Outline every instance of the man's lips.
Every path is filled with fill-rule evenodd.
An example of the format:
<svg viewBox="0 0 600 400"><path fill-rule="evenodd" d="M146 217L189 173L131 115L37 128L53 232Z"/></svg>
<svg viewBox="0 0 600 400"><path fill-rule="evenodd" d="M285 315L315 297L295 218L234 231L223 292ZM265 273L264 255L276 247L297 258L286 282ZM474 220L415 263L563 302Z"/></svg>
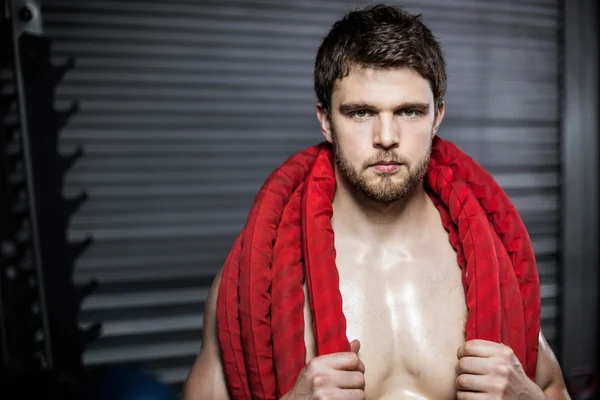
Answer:
<svg viewBox="0 0 600 400"><path fill-rule="evenodd" d="M388 173L392 173L398 171L400 167L402 164L395 162L378 162L372 165L372 166L377 172Z"/></svg>

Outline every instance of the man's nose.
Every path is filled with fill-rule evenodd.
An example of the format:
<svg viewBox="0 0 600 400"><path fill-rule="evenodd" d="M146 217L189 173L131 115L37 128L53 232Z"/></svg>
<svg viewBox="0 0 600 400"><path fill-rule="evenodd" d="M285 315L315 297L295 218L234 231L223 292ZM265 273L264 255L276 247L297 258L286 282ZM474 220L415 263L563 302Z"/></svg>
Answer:
<svg viewBox="0 0 600 400"><path fill-rule="evenodd" d="M399 143L399 128L394 121L392 116L383 115L378 119L378 123L374 127L373 141L374 147L389 149L393 148L398 147Z"/></svg>

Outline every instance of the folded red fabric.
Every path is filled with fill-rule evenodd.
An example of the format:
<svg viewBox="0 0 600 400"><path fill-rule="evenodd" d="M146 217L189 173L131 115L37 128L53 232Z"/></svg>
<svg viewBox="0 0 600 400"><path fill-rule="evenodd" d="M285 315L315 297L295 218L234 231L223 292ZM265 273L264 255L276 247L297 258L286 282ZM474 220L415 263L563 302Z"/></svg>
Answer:
<svg viewBox="0 0 600 400"><path fill-rule="evenodd" d="M306 350L304 341L303 284L306 280L318 355L350 350L335 260L334 234L331 226L332 202L336 185L331 144L322 143L295 154L271 174L257 195L244 228L235 241L224 265L217 301L217 327L227 385L233 399L275 399L288 392L305 364ZM479 339L501 342L511 347L531 379L535 378L541 307L538 272L528 233L517 211L506 194L489 173L451 142L435 137L433 143L431 160L426 179L426 189L439 211L460 265L468 310L466 325L466 340Z"/></svg>

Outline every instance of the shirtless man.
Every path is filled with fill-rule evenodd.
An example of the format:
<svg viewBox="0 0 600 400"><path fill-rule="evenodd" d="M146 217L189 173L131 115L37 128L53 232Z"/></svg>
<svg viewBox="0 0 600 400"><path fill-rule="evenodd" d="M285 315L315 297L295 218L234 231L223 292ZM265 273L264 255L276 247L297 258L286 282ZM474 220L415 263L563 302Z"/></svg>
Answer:
<svg viewBox="0 0 600 400"><path fill-rule="evenodd" d="M304 309L307 364L283 399L568 399L560 368L541 331L539 335L539 352L535 382L530 380L510 347L477 339L465 343L465 323L467 311L460 269L437 210L424 190L423 179L426 173L432 141L444 117L445 67L441 50L428 29L416 18L399 9L382 6L353 13L331 32L318 52L314 83L318 97L317 114L324 138L334 146L337 188L333 202L334 214L332 220L343 304L352 351L315 357L310 308L307 301ZM202 348L185 385L184 400L228 399L220 356L215 313L220 274L214 282L206 307ZM396 61L393 67L384 68L355 64L341 80L329 60L350 55L355 60L372 51L386 51ZM368 161L382 152L395 154L404 164L373 164ZM382 20L402 29L403 35L392 34ZM362 32L363 40L353 39L353 30ZM359 46L366 41L369 48Z"/></svg>

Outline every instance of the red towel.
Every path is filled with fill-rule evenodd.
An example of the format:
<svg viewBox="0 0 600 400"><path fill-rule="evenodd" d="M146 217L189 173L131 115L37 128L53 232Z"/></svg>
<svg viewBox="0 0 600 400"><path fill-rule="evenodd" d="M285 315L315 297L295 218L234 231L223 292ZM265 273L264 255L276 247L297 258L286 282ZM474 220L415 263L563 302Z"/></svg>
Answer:
<svg viewBox="0 0 600 400"><path fill-rule="evenodd" d="M270 175L258 194L244 229L237 238L224 265L217 301L218 335L228 388L233 399L276 399L290 390L297 376L305 365L304 322L303 308L304 300L303 283L306 278L318 355L350 350L335 260L334 236L330 221L335 184L332 149L328 142L309 148L291 157ZM524 224L508 197L492 177L475 161L450 142L437 137L433 141L431 160L426 179L426 189L438 209L461 268L468 310L466 325L466 340L479 339L501 342L511 347L531 380L535 377L541 309L538 274L533 250Z"/></svg>

